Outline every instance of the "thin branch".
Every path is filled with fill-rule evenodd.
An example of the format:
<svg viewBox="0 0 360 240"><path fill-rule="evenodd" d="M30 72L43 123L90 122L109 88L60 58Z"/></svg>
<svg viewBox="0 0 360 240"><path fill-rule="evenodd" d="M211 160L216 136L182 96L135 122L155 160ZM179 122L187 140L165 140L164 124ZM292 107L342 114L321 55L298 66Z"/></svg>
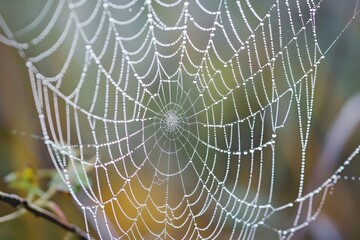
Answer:
<svg viewBox="0 0 360 240"><path fill-rule="evenodd" d="M0 224L6 222L10 221L19 217L25 214L26 212L26 210L22 208L23 209L20 209L10 214L0 217Z"/></svg>
<svg viewBox="0 0 360 240"><path fill-rule="evenodd" d="M345 105L337 116L330 129L326 137L325 147L315 168L314 172L313 177L310 182L308 191L311 191L315 187L322 181L330 176L341 159L340 160L340 155L350 137L354 134L354 132L360 123L360 111L353 111L360 106L360 92L347 101Z"/></svg>
<svg viewBox="0 0 360 240"><path fill-rule="evenodd" d="M80 239L85 240L89 239L87 233L82 230L77 226L57 217L57 216L41 208L36 205L29 202L27 200L20 197L18 195L5 193L0 191L0 201L6 202L10 205L15 208L21 207L32 213L37 217L40 217L46 219L46 220L55 224L69 232L73 233L76 236Z"/></svg>

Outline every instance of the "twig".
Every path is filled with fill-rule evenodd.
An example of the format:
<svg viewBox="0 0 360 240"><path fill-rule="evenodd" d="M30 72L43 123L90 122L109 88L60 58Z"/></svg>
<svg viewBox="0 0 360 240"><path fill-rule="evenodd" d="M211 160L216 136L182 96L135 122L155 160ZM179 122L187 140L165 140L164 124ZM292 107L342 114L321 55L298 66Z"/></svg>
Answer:
<svg viewBox="0 0 360 240"><path fill-rule="evenodd" d="M19 217L26 213L26 210L22 208L23 209L20 209L10 214L0 217L0 224L6 222L10 221Z"/></svg>
<svg viewBox="0 0 360 240"><path fill-rule="evenodd" d="M325 147L315 169L311 183L313 184L308 187L314 187L320 182L327 177L331 175L332 172L338 164L340 160L340 155L350 137L354 134L354 132L360 123L360 112L355 110L360 106L360 92L347 101L336 118L329 131L326 137Z"/></svg>
<svg viewBox="0 0 360 240"><path fill-rule="evenodd" d="M15 208L22 207L28 211L32 213L37 217L40 217L59 226L67 231L72 233L80 239L85 240L89 239L87 233L82 230L77 226L57 217L57 216L41 208L36 205L29 202L27 200L20 197L18 195L5 193L0 191L0 201L6 202L10 205Z"/></svg>

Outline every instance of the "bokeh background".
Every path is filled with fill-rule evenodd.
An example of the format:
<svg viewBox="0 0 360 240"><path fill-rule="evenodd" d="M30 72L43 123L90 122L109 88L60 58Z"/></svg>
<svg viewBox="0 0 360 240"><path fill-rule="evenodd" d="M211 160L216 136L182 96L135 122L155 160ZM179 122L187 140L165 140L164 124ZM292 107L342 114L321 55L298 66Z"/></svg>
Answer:
<svg viewBox="0 0 360 240"><path fill-rule="evenodd" d="M360 101L352 105L350 111L340 117L345 105L360 93L360 15L341 37L320 65L315 96L315 101L307 163L307 187L310 191L313 185L320 183L330 175L352 152L360 143L360 123L352 129L351 133L344 146L340 146L338 155L330 150L338 148L336 138L340 138L353 118L360 112ZM41 137L41 133L26 67L23 60L15 49L0 43L0 190L5 192L18 194L23 197L25 192L11 189L4 180L5 176L14 171L20 171L28 166L37 169L52 169L53 165ZM343 174L344 178L339 181L332 193L327 199L321 214L317 221L297 234L293 239L360 239L360 157L357 156ZM6 223L0 223L0 239L63 239L66 234L63 230L44 220L37 218L30 214L26 215ZM335 36L345 25L353 14L354 8L353 2L328 0L317 16L319 38L325 42ZM37 12L38 6L30 1L0 1L0 14L8 16L7 21L11 21L12 25L16 26L18 18L26 18L30 20ZM279 193L283 199L297 191L297 184L292 188L298 177L298 161L288 161L283 165L277 165L286 191ZM67 193L57 193L53 200L60 206L70 222L74 222L84 229L82 214ZM289 143L280 147L281 154L284 159L291 159L292 155L299 146ZM10 213L15 210L0 201L0 217ZM334 130L334 125L337 119L341 127ZM319 164L322 171L315 170ZM22 8L21 15L16 11ZM322 162L323 158L332 160ZM309 179L316 179L312 183ZM295 130L290 128L290 132Z"/></svg>

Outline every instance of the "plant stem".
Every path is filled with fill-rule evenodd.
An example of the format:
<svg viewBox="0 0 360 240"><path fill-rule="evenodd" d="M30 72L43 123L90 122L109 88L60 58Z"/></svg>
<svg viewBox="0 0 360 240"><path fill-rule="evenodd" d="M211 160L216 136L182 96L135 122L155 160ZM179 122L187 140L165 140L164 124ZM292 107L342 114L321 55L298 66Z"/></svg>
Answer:
<svg viewBox="0 0 360 240"><path fill-rule="evenodd" d="M27 200L20 197L18 195L5 193L0 191L0 201L6 202L10 205L15 208L21 207L34 214L35 216L43 218L50 222L51 222L64 229L69 232L73 233L75 235L80 239L84 240L89 239L89 236L77 226L74 224L69 223L63 219L58 218L58 217L50 212L47 211L34 204L27 201ZM15 213L19 214L19 211L15 212ZM5 216L5 217L9 218L9 215ZM14 217L16 216L11 216Z"/></svg>
<svg viewBox="0 0 360 240"><path fill-rule="evenodd" d="M10 221L21 216L26 213L26 210L24 209L19 209L19 210L10 214L0 217L0 224L6 222Z"/></svg>

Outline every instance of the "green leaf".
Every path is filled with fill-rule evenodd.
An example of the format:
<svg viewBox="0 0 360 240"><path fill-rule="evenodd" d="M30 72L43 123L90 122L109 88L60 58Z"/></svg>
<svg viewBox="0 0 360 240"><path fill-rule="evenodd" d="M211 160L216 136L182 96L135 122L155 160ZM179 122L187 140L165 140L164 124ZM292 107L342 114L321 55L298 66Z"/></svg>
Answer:
<svg viewBox="0 0 360 240"><path fill-rule="evenodd" d="M23 190L31 194L36 194L34 195L40 196L44 193L43 192L39 187L39 185L36 171L31 167L27 166L27 167L20 171L16 171L9 174L4 178L5 182L7 182L9 187L18 190Z"/></svg>
<svg viewBox="0 0 360 240"><path fill-rule="evenodd" d="M71 185L75 192L79 192L82 188L81 183L85 186L89 186L88 182L92 185L91 179L87 178L87 172L88 172L93 168L83 168L82 164L78 162L75 161L71 163L73 164L68 164L67 171L69 180ZM68 188L61 178L60 175L56 174L51 180L49 184L49 187L53 187L55 188L59 191L65 192L69 192Z"/></svg>

